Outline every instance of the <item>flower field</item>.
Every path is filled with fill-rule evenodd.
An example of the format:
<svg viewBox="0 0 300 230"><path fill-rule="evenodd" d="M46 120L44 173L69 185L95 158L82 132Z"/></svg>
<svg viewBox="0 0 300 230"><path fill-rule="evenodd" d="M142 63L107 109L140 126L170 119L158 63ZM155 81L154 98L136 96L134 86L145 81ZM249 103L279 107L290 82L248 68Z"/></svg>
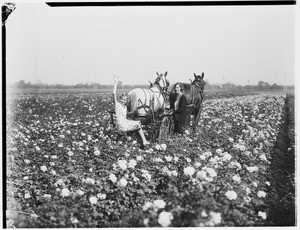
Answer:
<svg viewBox="0 0 300 230"><path fill-rule="evenodd" d="M195 134L191 135L188 129L184 135L172 136L161 144L153 139L148 149L140 149L140 139L136 134L124 135L112 130L107 129L110 117L108 112L112 107L111 98L96 94L77 94L16 95L7 101L7 214L7 221L13 221L15 227L161 227L252 226L269 226L275 223L269 216L275 216L274 207L276 195L274 174L271 170L275 163L272 155L280 134L283 123L283 113L287 100L285 94L267 94L215 97L211 95L205 100L200 122ZM295 146L292 141L287 147L293 154ZM144 127L148 138L151 132L148 127ZM293 138L294 132L291 125L289 137ZM294 183L292 170L290 180Z"/></svg>

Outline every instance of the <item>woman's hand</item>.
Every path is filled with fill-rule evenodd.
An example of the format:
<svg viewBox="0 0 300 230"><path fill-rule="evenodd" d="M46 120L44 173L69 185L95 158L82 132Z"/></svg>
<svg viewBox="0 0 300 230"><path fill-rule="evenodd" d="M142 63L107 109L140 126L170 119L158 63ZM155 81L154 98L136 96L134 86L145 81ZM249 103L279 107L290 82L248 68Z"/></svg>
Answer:
<svg viewBox="0 0 300 230"><path fill-rule="evenodd" d="M117 84L119 80L119 77L115 75L113 76L115 84Z"/></svg>

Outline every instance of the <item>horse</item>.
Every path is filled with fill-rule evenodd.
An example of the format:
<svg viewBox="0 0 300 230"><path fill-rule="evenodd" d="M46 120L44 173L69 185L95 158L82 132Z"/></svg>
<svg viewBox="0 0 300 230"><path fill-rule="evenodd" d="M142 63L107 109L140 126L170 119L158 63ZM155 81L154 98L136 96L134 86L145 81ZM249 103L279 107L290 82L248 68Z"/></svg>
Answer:
<svg viewBox="0 0 300 230"><path fill-rule="evenodd" d="M183 89L183 93L186 97L187 101L187 117L186 124L189 124L191 115L193 115L194 116L192 124L192 131L195 132L195 129L200 119L201 112L203 107L204 93L204 87L207 83L203 80L204 76L204 72L200 75L196 75L194 72L194 79L190 84L184 83L179 83L181 84ZM174 85L172 85L170 89L170 93L169 98L170 103L174 103L176 99L176 95L174 89Z"/></svg>
<svg viewBox="0 0 300 230"><path fill-rule="evenodd" d="M128 114L133 114L133 117L144 117L150 114L154 114L156 112L163 112L166 107L166 103L168 99L168 92L169 82L166 78L167 74L167 70L164 74L156 72L157 76L153 84L150 81L150 85L149 89L141 88L136 88L131 90L128 94L129 97L127 101L127 108Z"/></svg>

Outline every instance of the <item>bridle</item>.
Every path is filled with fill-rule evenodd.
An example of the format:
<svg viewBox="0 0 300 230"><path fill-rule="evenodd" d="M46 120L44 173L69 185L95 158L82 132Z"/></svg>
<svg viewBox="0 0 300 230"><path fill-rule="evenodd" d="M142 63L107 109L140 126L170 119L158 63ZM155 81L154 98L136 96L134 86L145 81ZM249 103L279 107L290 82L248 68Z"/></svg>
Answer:
<svg viewBox="0 0 300 230"><path fill-rule="evenodd" d="M153 86L154 86L158 89L160 94L162 94L163 97L166 102L170 93L168 90L169 83L168 80L166 80L165 76L158 76L154 82L155 83L151 83L149 80L150 84L150 91ZM163 86L161 86L159 82L162 80L163 82ZM152 90L154 93L158 93L159 92L155 92ZM164 78L164 79L161 78L165 77Z"/></svg>

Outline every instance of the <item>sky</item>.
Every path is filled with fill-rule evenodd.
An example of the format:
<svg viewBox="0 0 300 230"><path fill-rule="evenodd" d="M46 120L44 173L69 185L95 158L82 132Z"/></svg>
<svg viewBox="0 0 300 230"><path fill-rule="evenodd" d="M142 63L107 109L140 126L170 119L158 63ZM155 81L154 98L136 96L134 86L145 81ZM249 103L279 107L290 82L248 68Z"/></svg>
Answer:
<svg viewBox="0 0 300 230"><path fill-rule="evenodd" d="M118 75L123 84L148 84L148 80L154 82L156 72L161 73L169 72L167 76L171 83L179 82L190 82L194 73L200 74L204 71L206 81L212 84L233 83L239 85L252 84L256 85L260 80L271 84L294 85L295 81L295 6L167 6L71 7L50 7L42 1L36 2L17 2L15 11L11 14L6 23L7 85L22 80L33 83L59 84L74 85L72 84L95 82L101 84L113 84L113 75Z"/></svg>

